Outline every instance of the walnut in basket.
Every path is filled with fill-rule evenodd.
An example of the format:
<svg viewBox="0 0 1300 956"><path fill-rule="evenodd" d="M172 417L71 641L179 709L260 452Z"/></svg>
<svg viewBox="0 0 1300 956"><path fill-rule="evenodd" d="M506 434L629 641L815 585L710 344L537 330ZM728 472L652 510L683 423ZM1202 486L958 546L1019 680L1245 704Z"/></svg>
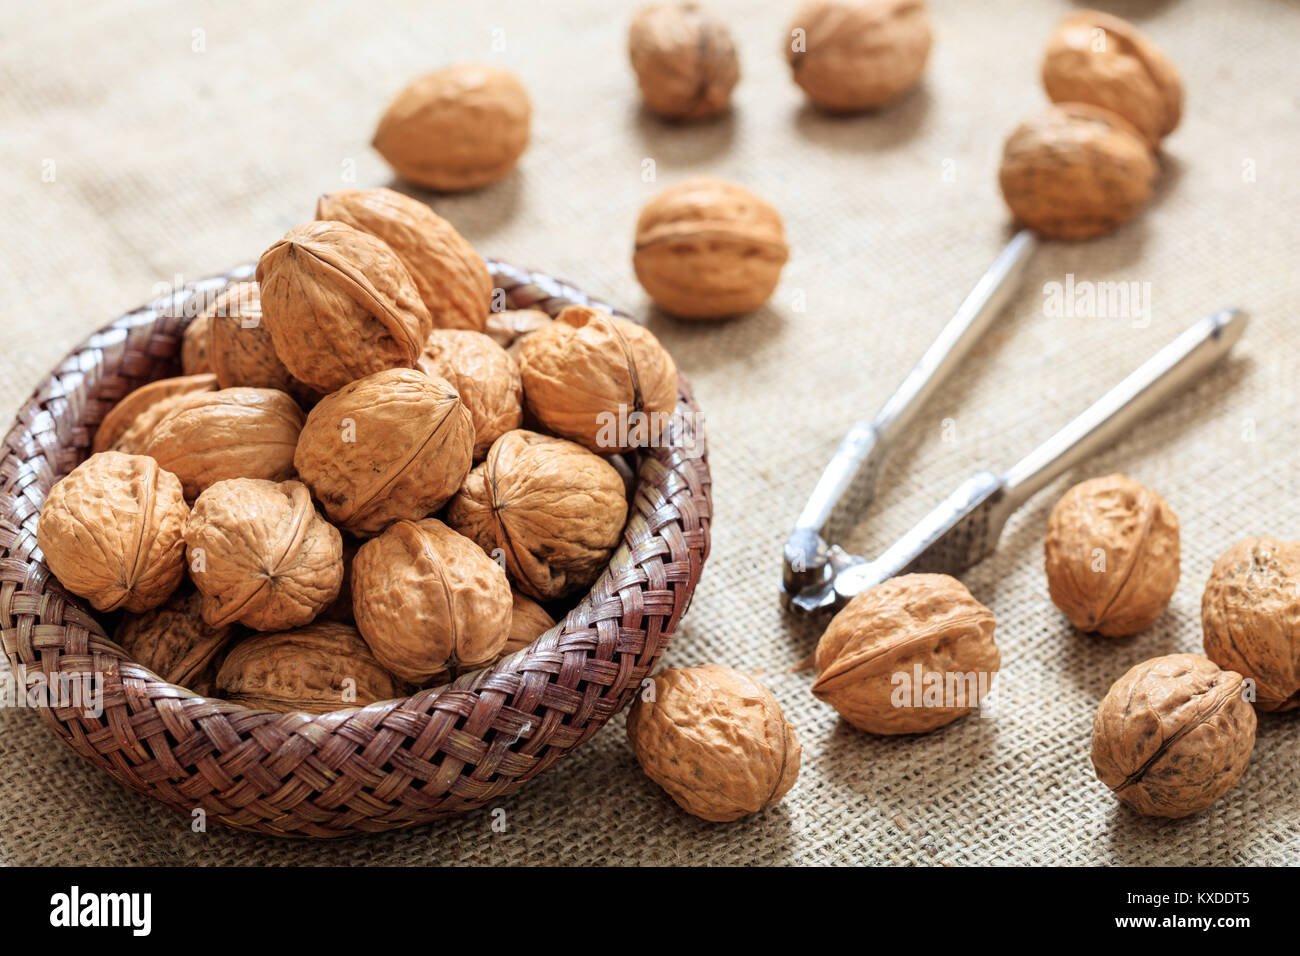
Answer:
<svg viewBox="0 0 1300 956"><path fill-rule="evenodd" d="M511 592L504 570L477 545L436 518L417 521L400 520L360 547L352 567L353 606L358 628L377 659L393 674L418 685L428 684L444 671L457 672L495 661L509 637L512 608Z"/></svg>
<svg viewBox="0 0 1300 956"><path fill-rule="evenodd" d="M307 624L336 599L343 577L341 534L317 513L306 486L298 481L277 482L241 478L217 482L205 490L195 502L184 533L190 576L203 596L203 617L213 627L237 623L262 631L282 630Z"/></svg>
<svg viewBox="0 0 1300 956"><path fill-rule="evenodd" d="M474 430L471 416L452 384L414 369L394 369L369 375L325 397L312 409L303 428L294 457L295 466L332 521L359 537L375 534L397 519L419 519L436 511L456 492L472 465Z"/></svg>
<svg viewBox="0 0 1300 956"><path fill-rule="evenodd" d="M620 540L628 509L622 478L607 461L573 442L525 430L508 432L494 443L484 462L475 467L446 508L446 523L473 540L489 555L503 555L510 578L522 592L542 602L565 598L585 590L599 577Z"/></svg>
<svg viewBox="0 0 1300 956"><path fill-rule="evenodd" d="M481 332L456 329L435 329L429 336L418 362L419 367L430 376L446 380L456 389L471 417L475 436L473 454L474 460L481 460L495 440L506 432L521 426L523 418L523 390L518 363L498 344Z"/></svg>
<svg viewBox="0 0 1300 956"><path fill-rule="evenodd" d="M187 325L183 334L180 356L183 375L189 376L213 372L210 357L210 342L211 320L206 313L195 318Z"/></svg>
<svg viewBox="0 0 1300 956"><path fill-rule="evenodd" d="M432 327L432 318L410 273L393 249L380 239L339 221L318 221L294 228L262 254L257 267L263 314L279 358L294 377L321 392L330 392L366 375L389 368L412 367Z"/></svg>
<svg viewBox="0 0 1300 956"><path fill-rule="evenodd" d="M728 108L730 95L739 78L739 68L736 50L725 22L693 2L668 2L645 7L633 20L628 35L629 54L643 99L648 108L664 118L691 121L715 117Z"/></svg>
<svg viewBox="0 0 1300 956"><path fill-rule="evenodd" d="M550 325L554 320L546 313L537 309L498 310L489 314L484 332L512 355L518 358L523 343L529 335Z"/></svg>
<svg viewBox="0 0 1300 956"><path fill-rule="evenodd" d="M556 622L540 604L516 590L512 590L512 609L510 629L507 640L500 653L502 657L531 645L541 635L555 626Z"/></svg>
<svg viewBox="0 0 1300 956"><path fill-rule="evenodd" d="M201 612L203 596L199 591L177 590L167 602L152 610L139 614L126 614L116 630L114 640L126 650L134 661L151 670L165 681L182 686L204 696L214 696L216 671L220 656L234 635L234 628L228 625L212 626L204 621Z"/></svg>
<svg viewBox="0 0 1300 956"><path fill-rule="evenodd" d="M180 404L188 396L196 393L215 391L218 387L216 375L207 373L156 380L133 390L114 405L101 421L93 441L92 452L109 450L120 451L130 454L139 454L158 423Z"/></svg>
<svg viewBox="0 0 1300 956"><path fill-rule="evenodd" d="M69 592L87 598L98 611L145 611L164 603L185 575L183 530L189 514L179 478L161 468L153 458L108 451L94 454L52 487L42 507L37 528L37 541L48 567Z"/></svg>
<svg viewBox="0 0 1300 956"><path fill-rule="evenodd" d="M319 393L295 379L281 361L276 353L269 329L262 319L259 288L256 282L240 282L232 285L219 295L204 316L209 325L211 367L221 388L243 386L275 389L287 393L302 405L310 405L319 398Z"/></svg>
<svg viewBox="0 0 1300 956"><path fill-rule="evenodd" d="M493 284L485 262L453 226L424 203L390 189L381 187L367 190L341 190L320 196L316 211L317 219L342 221L387 243L407 268L430 314L434 329L463 329L483 331L488 316Z"/></svg>
<svg viewBox="0 0 1300 956"><path fill-rule="evenodd" d="M356 629L343 623L324 622L284 632L255 635L235 645L223 663L216 678L217 689L230 700L252 708L283 712L322 714L400 697L407 689L378 663Z"/></svg>

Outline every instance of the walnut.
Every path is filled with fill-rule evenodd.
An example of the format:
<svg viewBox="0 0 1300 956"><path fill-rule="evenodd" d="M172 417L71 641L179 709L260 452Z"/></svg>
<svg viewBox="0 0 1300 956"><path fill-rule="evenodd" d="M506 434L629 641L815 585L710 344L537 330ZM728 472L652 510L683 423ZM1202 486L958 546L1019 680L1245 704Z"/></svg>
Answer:
<svg viewBox="0 0 1300 956"><path fill-rule="evenodd" d="M288 394L272 389L238 387L191 394L169 411L144 441L141 453L152 457L181 480L187 498L192 499L211 484L229 478L244 477L280 480L293 476L293 453L305 419L300 408Z"/></svg>
<svg viewBox="0 0 1300 956"><path fill-rule="evenodd" d="M643 207L636 228L634 266L638 281L659 307L680 318L707 319L730 316L754 310L771 298L788 255L781 216L768 203L738 185L718 179L701 177L683 181L663 191Z"/></svg>
<svg viewBox="0 0 1300 956"><path fill-rule="evenodd" d="M1050 107L1046 112L1020 125L1006 141L999 173L1001 189L1008 206L1020 222L1049 237L1078 241L1101 235L1134 218L1151 197L1157 166L1153 154L1139 133L1122 116L1085 104L1065 103Z"/></svg>
<svg viewBox="0 0 1300 956"><path fill-rule="evenodd" d="M259 287L256 282L241 282L231 286L219 295L205 315L211 326L211 364L220 388L244 386L276 389L290 395L301 404L310 405L320 397L318 392L294 378L277 356L269 329L262 321Z"/></svg>
<svg viewBox="0 0 1300 956"><path fill-rule="evenodd" d="M432 326L432 318L411 275L394 250L383 241L340 221L318 221L294 228L262 254L256 270L264 318L273 339L276 354L294 377L322 392L330 392L368 374L390 368L412 367Z"/></svg>
<svg viewBox="0 0 1300 956"><path fill-rule="evenodd" d="M189 376L213 372L210 357L210 335L211 323L210 318L206 313L193 319L186 327L183 333L180 356L183 375Z"/></svg>
<svg viewBox="0 0 1300 956"><path fill-rule="evenodd" d="M522 348L520 365L525 399L529 410L546 429L603 455L662 443L662 434L677 403L677 375L675 363L653 334L641 326L598 309L572 305L563 310L552 325L529 336Z"/></svg>
<svg viewBox="0 0 1300 956"><path fill-rule="evenodd" d="M676 120L699 120L713 117L727 111L731 92L739 78L739 66L735 47L725 23L694 2L657 4L643 9L632 22L628 39L630 60L637 75L641 95L649 109L663 117Z"/></svg>
<svg viewBox="0 0 1300 956"><path fill-rule="evenodd" d="M728 822L778 803L794 785L800 768L801 750L795 730L785 718L775 697L758 680L728 667L709 665L700 667L660 670L633 703L627 718L627 735L634 754L643 771L689 813L712 822Z"/></svg>
<svg viewBox="0 0 1300 956"><path fill-rule="evenodd" d="M556 625L556 622L544 608L536 602L516 590L512 590L512 611L510 628L507 640L500 653L502 657L513 653L531 645L536 639Z"/></svg>
<svg viewBox="0 0 1300 956"><path fill-rule="evenodd" d="M475 467L446 508L446 523L475 541L490 555L503 555L510 578L525 594L544 602L564 598L587 589L604 569L621 538L628 508L621 477L604 459L571 442L525 430L508 432L494 443L484 462Z"/></svg>
<svg viewBox="0 0 1300 956"><path fill-rule="evenodd" d="M488 316L493 284L485 262L453 226L424 203L383 187L366 190L341 190L319 197L316 213L318 219L342 221L387 243L407 268L431 316L434 328L483 330Z"/></svg>
<svg viewBox="0 0 1300 956"><path fill-rule="evenodd" d="M341 534L343 575L338 594L335 600L319 615L318 620L326 620L354 624L356 619L353 610L351 587L351 572L353 561L363 540L346 533Z"/></svg>
<svg viewBox="0 0 1300 956"><path fill-rule="evenodd" d="M112 407L101 422L94 438L92 452L113 450L137 455L144 446L145 441L159 422L191 394L217 390L217 377L209 372L194 375L155 380L130 392Z"/></svg>
<svg viewBox="0 0 1300 956"><path fill-rule="evenodd" d="M400 520L360 547L353 565L353 604L358 628L377 659L391 672L416 684L425 684L445 670L471 669L496 659L509 636L512 608L510 588L504 570L472 542L437 519L429 518L419 521Z"/></svg>
<svg viewBox="0 0 1300 956"><path fill-rule="evenodd" d="M549 326L554 321L547 313L534 309L523 309L519 310L505 310L490 313L484 331L490 337L514 356L518 357L522 345L526 338L533 333Z"/></svg>
<svg viewBox="0 0 1300 956"><path fill-rule="evenodd" d="M337 598L343 575L340 533L314 509L307 487L299 481L279 482L241 478L217 482L206 489L195 502L185 530L190 577L203 595L203 620L215 627L237 622L258 630L275 631L306 625Z"/></svg>
<svg viewBox="0 0 1300 956"><path fill-rule="evenodd" d="M217 688L230 700L252 708L291 713L323 714L401 697L406 688L377 662L355 627L329 621L283 632L256 635L235 645L217 673Z"/></svg>
<svg viewBox="0 0 1300 956"><path fill-rule="evenodd" d="M210 627L201 617L202 595L196 591L178 591L166 603L142 614L126 614L117 629L114 640L130 654L132 660L146 667L167 682L185 687L203 696L214 696L217 660L235 632L231 626Z"/></svg>
<svg viewBox="0 0 1300 956"><path fill-rule="evenodd" d="M487 65L456 65L419 77L396 96L381 119L372 144L402 178L435 191L457 191L477 188L503 179L513 168L528 143L531 107L527 93L513 73Z"/></svg>
<svg viewBox="0 0 1300 956"><path fill-rule="evenodd" d="M1300 542L1277 542L1269 538L1247 538L1226 551L1214 564L1201 601L1205 655L1223 668L1238 672L1254 683L1255 708L1265 711L1285 711L1300 707Z"/></svg>
<svg viewBox="0 0 1300 956"><path fill-rule="evenodd" d="M932 42L932 29L923 0L812 0L801 6L787 32L787 55L795 80L815 106L831 112L847 112L873 109L885 105L917 85L923 73Z"/></svg>
<svg viewBox="0 0 1300 956"><path fill-rule="evenodd" d="M1042 80L1052 101L1086 103L1111 110L1129 121L1153 148L1180 123L1183 92L1180 74L1165 54L1128 21L1099 11L1078 11L1061 20L1049 42L1042 66Z"/></svg>
<svg viewBox="0 0 1300 956"><path fill-rule="evenodd" d="M356 536L374 535L398 518L419 519L436 511L457 491L471 466L474 437L473 421L455 389L446 381L413 369L394 369L369 375L325 397L309 412L293 461L302 480L309 486L331 520Z"/></svg>
<svg viewBox="0 0 1300 956"><path fill-rule="evenodd" d="M1092 739L1092 760L1098 779L1137 812L1150 816L1182 817L1204 810L1234 786L1245 770L1255 743L1256 717L1254 709L1243 697L1243 677L1238 673L1222 670L1208 659L1192 654L1176 654L1150 659L1133 667L1110 688L1097 710Z"/></svg>
<svg viewBox="0 0 1300 956"><path fill-rule="evenodd" d="M88 599L96 610L141 612L162 604L176 588L185 572L183 529L189 514L180 481L151 458L110 451L94 454L52 487L40 512L36 538L48 567L66 590Z"/></svg>
<svg viewBox="0 0 1300 956"><path fill-rule="evenodd" d="M908 574L888 580L854 597L832 620L818 643L815 658L817 677L812 689L815 696L831 704L849 723L875 734L924 733L948 724L972 710L988 692L1001 659L994 637L995 615L975 599L960 581L943 574Z"/></svg>
<svg viewBox="0 0 1300 956"><path fill-rule="evenodd" d="M523 391L518 363L501 347L484 333L454 329L435 329L427 340L417 365L429 376L446 380L456 389L471 417L474 430L473 458L477 461L483 458L497 437L522 425Z"/></svg>
<svg viewBox="0 0 1300 956"><path fill-rule="evenodd" d="M1115 474L1078 483L1059 500L1049 517L1045 543L1046 572L1052 600L1078 629L1108 636L1128 636L1146 629L1159 617L1171 599L1179 578L1180 552L1179 523L1166 501L1158 494L1123 475Z"/></svg>

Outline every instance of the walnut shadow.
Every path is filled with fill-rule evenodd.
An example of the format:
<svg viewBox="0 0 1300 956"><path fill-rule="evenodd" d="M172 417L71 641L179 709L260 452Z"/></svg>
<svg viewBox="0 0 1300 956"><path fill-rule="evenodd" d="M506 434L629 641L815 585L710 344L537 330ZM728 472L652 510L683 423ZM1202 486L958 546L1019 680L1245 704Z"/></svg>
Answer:
<svg viewBox="0 0 1300 956"><path fill-rule="evenodd" d="M875 110L847 113L838 113L821 110L806 100L796 109L793 122L799 133L811 143L838 151L858 153L887 151L905 146L923 128L934 99L924 82L897 100Z"/></svg>
<svg viewBox="0 0 1300 956"><path fill-rule="evenodd" d="M441 192L429 190L396 177L384 183L386 187L429 205L436 213L452 222L460 233L477 246L483 238L489 238L510 224L521 206L525 189L525 173L517 166L502 180L476 189L460 192Z"/></svg>
<svg viewBox="0 0 1300 956"><path fill-rule="evenodd" d="M642 103L631 110L631 127L646 157L655 161L657 174L662 171L659 167L688 167L712 160L726 152L734 140L738 123L737 112L734 106L718 116L699 121L677 121L665 119L653 113Z"/></svg>

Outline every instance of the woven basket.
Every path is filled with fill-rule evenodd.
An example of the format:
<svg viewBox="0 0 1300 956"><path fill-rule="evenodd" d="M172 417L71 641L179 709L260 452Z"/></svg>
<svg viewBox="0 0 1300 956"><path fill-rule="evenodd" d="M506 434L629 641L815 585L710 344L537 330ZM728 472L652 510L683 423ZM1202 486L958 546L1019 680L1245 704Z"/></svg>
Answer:
<svg viewBox="0 0 1300 956"><path fill-rule="evenodd" d="M195 695L131 661L88 607L60 587L39 555L35 533L38 513L51 486L85 458L97 425L116 401L144 382L176 374L186 302L252 276L249 266L160 299L117 320L76 348L21 409L5 441L0 476L0 620L4 650L15 671L21 664L28 676L99 675L104 695L103 715L89 718L81 708L40 707L39 713L70 747L132 789L186 813L201 807L208 817L238 828L282 836L335 837L415 825L470 810L509 794L577 748L630 701L661 655L690 600L709 549L710 477L696 408L687 382L680 381L678 406L662 446L644 451L636 459L637 485L621 545L588 595L536 643L484 670L414 696L320 716L272 713ZM602 305L561 281L489 261L497 287L504 290L510 308L536 308L553 315L568 304Z"/></svg>

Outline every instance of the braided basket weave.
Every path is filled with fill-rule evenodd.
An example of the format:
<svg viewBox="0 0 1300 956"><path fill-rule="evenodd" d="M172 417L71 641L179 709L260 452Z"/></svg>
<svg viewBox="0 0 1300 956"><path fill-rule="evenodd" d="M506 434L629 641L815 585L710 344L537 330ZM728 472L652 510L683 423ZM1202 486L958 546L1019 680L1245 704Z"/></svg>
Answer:
<svg viewBox="0 0 1300 956"><path fill-rule="evenodd" d="M454 815L509 794L577 748L630 701L661 655L689 602L709 550L710 474L693 397L684 379L666 441L638 455L636 491L621 545L588 595L536 643L482 671L410 697L319 716L256 711L228 701L201 698L133 662L80 600L64 592L41 559L35 536L38 513L51 486L85 458L97 425L116 401L144 382L176 374L187 303L196 294L210 297L230 282L251 278L252 266L197 283L122 317L77 347L22 408L4 443L0 475L0 632L10 665L51 681L63 675L102 675L103 715L87 716L81 708L41 707L42 717L71 748L130 788L186 813L201 807L209 817L242 829L283 836L330 837L389 830ZM605 305L550 277L489 261L495 282L513 308L536 308L553 315L569 304Z"/></svg>

